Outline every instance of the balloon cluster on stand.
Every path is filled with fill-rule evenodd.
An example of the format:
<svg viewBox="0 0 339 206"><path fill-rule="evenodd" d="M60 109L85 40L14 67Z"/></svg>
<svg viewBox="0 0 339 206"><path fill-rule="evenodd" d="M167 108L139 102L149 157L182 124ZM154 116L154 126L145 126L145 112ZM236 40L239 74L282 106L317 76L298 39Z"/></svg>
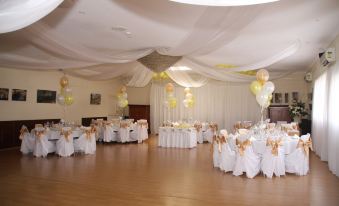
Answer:
<svg viewBox="0 0 339 206"><path fill-rule="evenodd" d="M269 79L269 74L267 70L263 69L262 69L258 71L256 75L257 80L252 82L250 86L250 89L253 94L256 95L256 99L258 103L261 107L262 117L263 119L263 111L268 107L269 107L271 99L272 99L272 94L275 88L274 83L270 82L272 81L268 81Z"/></svg>
<svg viewBox="0 0 339 206"><path fill-rule="evenodd" d="M177 100L174 96L173 91L174 93L174 87L172 83L167 83L165 87L166 94L167 98L166 99L164 102L164 104L166 108L170 108L172 109L176 107L177 105Z"/></svg>
<svg viewBox="0 0 339 206"><path fill-rule="evenodd" d="M60 92L57 96L57 100L59 104L65 106L65 105L69 106L69 105L73 104L74 100L74 98L72 94L72 90L69 86L69 82L68 78L65 75L60 79L60 83L59 81L61 88L60 87Z"/></svg>
<svg viewBox="0 0 339 206"><path fill-rule="evenodd" d="M188 87L184 89L185 95L185 100L184 98L183 103L185 107L186 108L192 108L195 104L195 100L193 94L191 92L190 87L189 89Z"/></svg>
<svg viewBox="0 0 339 206"><path fill-rule="evenodd" d="M118 102L118 106L121 108L125 108L128 104L127 96L128 98L128 96L126 92L126 87L124 86L123 85L117 94Z"/></svg>

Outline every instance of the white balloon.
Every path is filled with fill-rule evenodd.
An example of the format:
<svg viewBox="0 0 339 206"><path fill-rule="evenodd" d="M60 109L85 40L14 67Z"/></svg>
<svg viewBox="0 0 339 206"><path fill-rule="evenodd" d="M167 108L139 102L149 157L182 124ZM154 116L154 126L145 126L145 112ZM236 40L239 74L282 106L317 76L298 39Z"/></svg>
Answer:
<svg viewBox="0 0 339 206"><path fill-rule="evenodd" d="M164 102L164 106L167 108L169 108L169 101L165 100Z"/></svg>
<svg viewBox="0 0 339 206"><path fill-rule="evenodd" d="M173 93L168 93L167 96L168 99L170 99L174 97Z"/></svg>
<svg viewBox="0 0 339 206"><path fill-rule="evenodd" d="M265 83L262 90L263 90L270 94L273 93L274 89L275 91L275 86L273 82L269 81Z"/></svg>
<svg viewBox="0 0 339 206"><path fill-rule="evenodd" d="M127 99L128 96L126 92L125 91L122 95L123 98L126 99Z"/></svg>
<svg viewBox="0 0 339 206"><path fill-rule="evenodd" d="M188 99L184 99L183 101L184 107L188 108L189 104L188 106Z"/></svg>
<svg viewBox="0 0 339 206"><path fill-rule="evenodd" d="M65 97L63 95L59 94L57 96L57 100L60 105L65 105Z"/></svg>
<svg viewBox="0 0 339 206"><path fill-rule="evenodd" d="M263 91L259 91L261 92L257 93L256 98L257 101L260 106L264 107L267 103L269 99L269 94L265 91L261 90Z"/></svg>
<svg viewBox="0 0 339 206"><path fill-rule="evenodd" d="M192 99L193 97L194 96L190 93L187 93L186 96L187 99Z"/></svg>

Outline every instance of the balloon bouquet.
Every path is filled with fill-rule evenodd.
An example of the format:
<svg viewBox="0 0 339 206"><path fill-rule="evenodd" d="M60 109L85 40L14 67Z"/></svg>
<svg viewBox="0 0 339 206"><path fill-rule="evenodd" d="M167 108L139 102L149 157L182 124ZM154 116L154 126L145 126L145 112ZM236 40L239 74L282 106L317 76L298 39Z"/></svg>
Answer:
<svg viewBox="0 0 339 206"><path fill-rule="evenodd" d="M250 86L250 89L253 94L256 95L256 99L258 103L261 107L261 121L263 121L263 118L264 110L269 107L271 99L272 99L272 94L275 88L274 84L270 81L268 81L269 79L269 75L268 71L264 69L260 69L257 73L256 76L257 80L252 82Z"/></svg>
<svg viewBox="0 0 339 206"><path fill-rule="evenodd" d="M69 106L73 104L74 102L74 98L72 94L72 90L69 86L69 81L65 74L63 75L60 80L59 82L61 87L60 89L60 93L57 96L57 101L60 105L64 106L64 119L67 119L65 118L66 114L66 106Z"/></svg>
<svg viewBox="0 0 339 206"><path fill-rule="evenodd" d="M185 107L186 108L192 108L194 106L195 102L195 100L193 94L191 92L190 87L189 89L188 87L184 89L185 95L185 100L184 98L183 103Z"/></svg>
<svg viewBox="0 0 339 206"><path fill-rule="evenodd" d="M165 107L168 108L174 109L177 105L177 101L175 97L174 96L173 91L174 93L174 87L172 83L167 83L165 87L166 95L167 96L165 101L164 102Z"/></svg>
<svg viewBox="0 0 339 206"><path fill-rule="evenodd" d="M123 85L117 94L118 102L118 107L121 108L121 112L123 117L123 111L126 106L127 108L128 102L127 98L128 96L126 92L126 87L124 86Z"/></svg>

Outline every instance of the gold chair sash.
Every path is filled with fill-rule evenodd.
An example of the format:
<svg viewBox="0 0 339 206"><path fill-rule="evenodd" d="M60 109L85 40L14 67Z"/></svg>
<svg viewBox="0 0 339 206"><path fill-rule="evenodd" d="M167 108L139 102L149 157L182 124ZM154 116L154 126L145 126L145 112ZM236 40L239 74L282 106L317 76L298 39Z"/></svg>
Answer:
<svg viewBox="0 0 339 206"><path fill-rule="evenodd" d="M297 148L303 148L304 154L307 156L309 156L309 149L311 149L313 151L312 141L310 137L307 141L303 141L302 139L299 139L297 146Z"/></svg>
<svg viewBox="0 0 339 206"><path fill-rule="evenodd" d="M138 126L140 126L140 127L148 129L148 123L146 122L137 122Z"/></svg>
<svg viewBox="0 0 339 206"><path fill-rule="evenodd" d="M63 135L64 136L66 141L69 142L69 137L72 133L72 131L70 130L66 131L61 131L61 135Z"/></svg>
<svg viewBox="0 0 339 206"><path fill-rule="evenodd" d="M241 140L236 139L236 144L238 148L240 156L243 156L247 146L251 145L251 141L248 139L244 141L239 141Z"/></svg>
<svg viewBox="0 0 339 206"><path fill-rule="evenodd" d="M281 138L277 140L272 140L269 138L268 137L266 144L266 146L270 146L271 147L271 151L272 155L277 156L278 156L278 152L279 146L282 146L283 145L282 142Z"/></svg>
<svg viewBox="0 0 339 206"><path fill-rule="evenodd" d="M213 133L216 133L218 130L218 125L216 123L213 123L209 124L209 127Z"/></svg>
<svg viewBox="0 0 339 206"><path fill-rule="evenodd" d="M29 133L28 129L26 128L28 127L22 127L20 131L20 134L19 138L21 141L24 137L24 134L27 133Z"/></svg>
<svg viewBox="0 0 339 206"><path fill-rule="evenodd" d="M86 138L89 142L91 139L91 133L92 135L91 129L87 129L85 130Z"/></svg>
<svg viewBox="0 0 339 206"><path fill-rule="evenodd" d="M211 147L211 151L213 151L214 145L215 143L218 144L218 150L220 154L221 152L221 146L219 136L215 135L214 134L212 141Z"/></svg>
<svg viewBox="0 0 339 206"><path fill-rule="evenodd" d="M300 134L299 130L288 130L286 131L288 135L288 136L292 136L296 135L299 136Z"/></svg>
<svg viewBox="0 0 339 206"><path fill-rule="evenodd" d="M194 124L194 126L198 133L199 131L200 133L201 128L202 130L202 125L200 124Z"/></svg>
<svg viewBox="0 0 339 206"><path fill-rule="evenodd" d="M35 130L35 135L40 141L41 139L41 138L45 133L45 131L43 130L39 131Z"/></svg>
<svg viewBox="0 0 339 206"><path fill-rule="evenodd" d="M120 124L120 128L126 128L130 125L129 124L128 122L123 122L121 123Z"/></svg>

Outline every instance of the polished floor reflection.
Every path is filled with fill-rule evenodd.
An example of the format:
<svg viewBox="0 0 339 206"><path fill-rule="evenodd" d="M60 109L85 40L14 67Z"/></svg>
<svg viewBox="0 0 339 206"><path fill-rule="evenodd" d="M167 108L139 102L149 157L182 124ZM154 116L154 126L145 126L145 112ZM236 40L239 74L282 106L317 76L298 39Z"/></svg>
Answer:
<svg viewBox="0 0 339 206"><path fill-rule="evenodd" d="M172 205L291 205L339 205L339 178L330 173L326 163L322 162L312 152L311 157L311 174L302 177L291 175L279 178L267 179L260 175L253 179L249 179L245 177L235 177L228 173L226 174L212 167L211 150L210 144L203 144L194 149L157 148L157 137L151 137L148 141L142 144L98 144L96 155L77 155L73 157L63 158L52 155L47 158L35 158L31 156L22 156L18 149L0 151L0 205Z"/></svg>

